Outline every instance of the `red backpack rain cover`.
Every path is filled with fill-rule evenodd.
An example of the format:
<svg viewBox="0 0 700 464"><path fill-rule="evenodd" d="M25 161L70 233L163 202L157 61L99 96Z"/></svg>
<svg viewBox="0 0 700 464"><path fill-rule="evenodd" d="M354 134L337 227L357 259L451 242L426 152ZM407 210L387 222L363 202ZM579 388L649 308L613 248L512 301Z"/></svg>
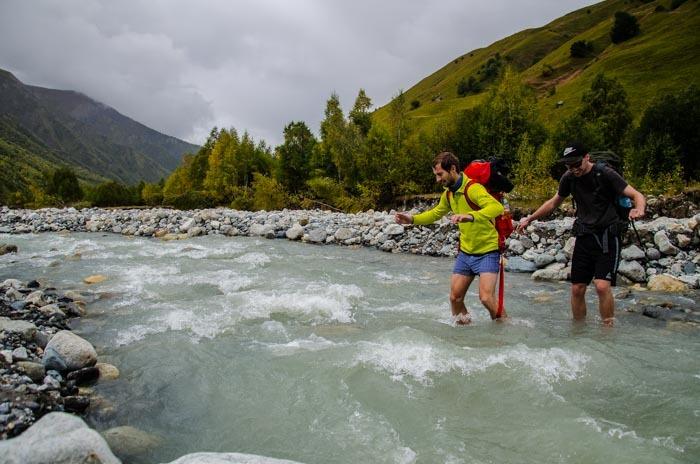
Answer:
<svg viewBox="0 0 700 464"><path fill-rule="evenodd" d="M465 189L465 199L473 210L478 210L481 208L473 202L469 197L467 193L470 186L475 183L483 184L487 191L498 201L502 203L504 192L512 190L512 183L503 184L495 181L496 173L492 178L492 161L475 160L468 164L463 171L470 180ZM499 249L502 253L505 249L505 240L511 235L514 230L512 218L509 210L507 208L504 213L495 218L494 225L498 233ZM499 171L498 176L505 178Z"/></svg>

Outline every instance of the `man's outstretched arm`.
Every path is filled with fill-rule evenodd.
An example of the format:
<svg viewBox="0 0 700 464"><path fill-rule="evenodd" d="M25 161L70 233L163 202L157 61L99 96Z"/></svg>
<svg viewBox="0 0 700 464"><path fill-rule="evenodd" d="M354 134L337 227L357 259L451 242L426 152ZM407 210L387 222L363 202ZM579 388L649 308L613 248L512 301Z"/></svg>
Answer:
<svg viewBox="0 0 700 464"><path fill-rule="evenodd" d="M533 221L547 216L550 214L563 203L564 197L562 197L557 193L551 198L543 203L535 212L530 215L526 217L521 219L516 229L516 233L520 233Z"/></svg>

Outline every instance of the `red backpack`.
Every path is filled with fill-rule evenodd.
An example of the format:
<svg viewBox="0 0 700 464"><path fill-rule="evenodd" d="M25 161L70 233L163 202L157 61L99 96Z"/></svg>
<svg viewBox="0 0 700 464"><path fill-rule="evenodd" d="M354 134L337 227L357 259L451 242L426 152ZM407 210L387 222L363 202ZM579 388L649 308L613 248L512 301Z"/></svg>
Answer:
<svg viewBox="0 0 700 464"><path fill-rule="evenodd" d="M470 179L465 188L464 196L471 209L476 210L482 209L468 197L468 188L475 183L483 184L489 194L504 205L504 213L495 218L494 225L498 234L498 243L501 256L499 267L499 289L498 296L497 319L502 316L504 309L504 262L503 253L505 249L505 240L511 235L514 230L513 222L508 204L503 194L510 192L514 187L511 181L506 178L509 170L503 161L493 158L488 161L482 160L475 160L468 164L464 170L465 175Z"/></svg>
<svg viewBox="0 0 700 464"><path fill-rule="evenodd" d="M465 189L465 198L470 207L474 210L481 209L469 197L467 192L470 186L476 183L482 184L493 197L498 201L504 204L505 209L504 213L495 218L494 225L498 233L498 239L499 249L502 253L505 249L505 240L511 235L514 230L512 218L507 201L504 197L504 193L510 192L513 188L513 184L507 179L508 169L503 161L496 159L492 159L488 161L482 160L475 160L469 163L464 170L465 175L470 179Z"/></svg>

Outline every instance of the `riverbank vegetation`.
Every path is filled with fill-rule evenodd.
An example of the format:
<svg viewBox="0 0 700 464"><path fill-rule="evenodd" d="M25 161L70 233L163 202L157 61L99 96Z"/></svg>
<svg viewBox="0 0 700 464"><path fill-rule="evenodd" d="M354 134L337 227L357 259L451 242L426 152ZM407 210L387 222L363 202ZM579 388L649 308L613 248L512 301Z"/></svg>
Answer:
<svg viewBox="0 0 700 464"><path fill-rule="evenodd" d="M511 168L516 187L511 196L515 201L536 202L553 194L557 184L548 173L567 140L578 140L592 150L607 149L622 154L626 179L647 193L676 193L700 177L700 134L700 90L692 85L678 92L660 96L651 102L636 125L630 111L625 90L616 79L599 74L585 93L576 112L550 129L543 124L533 91L520 82L517 74L506 68L499 82L479 106L456 113L452 119L428 132L414 129L404 92L399 92L390 103L391 117L388 124L373 122L370 98L361 89L349 113L344 112L336 93L328 99L318 138L303 121L291 121L284 129L284 143L274 148L232 128L214 128L200 151L185 156L181 165L167 178L158 183L142 183L130 187L112 181L96 185L81 185L70 168L58 168L33 190L33 198L15 198L13 203L34 206L66 204L105 206L140 205L166 205L184 209L223 206L249 210L317 207L350 211L391 206L397 197L437 191L430 167L433 154L443 150L451 150L465 163L473 159L495 156L505 159Z"/></svg>

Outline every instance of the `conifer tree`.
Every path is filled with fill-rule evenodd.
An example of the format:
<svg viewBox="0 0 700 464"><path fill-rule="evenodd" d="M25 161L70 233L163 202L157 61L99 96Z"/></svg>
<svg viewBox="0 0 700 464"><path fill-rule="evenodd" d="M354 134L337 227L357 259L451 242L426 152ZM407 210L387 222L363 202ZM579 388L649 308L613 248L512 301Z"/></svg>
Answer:
<svg viewBox="0 0 700 464"><path fill-rule="evenodd" d="M277 178L282 185L291 192L297 192L303 188L309 176L309 165L313 150L317 142L315 138L305 123L301 122L291 122L284 129L284 143L277 148L277 155L278 163Z"/></svg>

